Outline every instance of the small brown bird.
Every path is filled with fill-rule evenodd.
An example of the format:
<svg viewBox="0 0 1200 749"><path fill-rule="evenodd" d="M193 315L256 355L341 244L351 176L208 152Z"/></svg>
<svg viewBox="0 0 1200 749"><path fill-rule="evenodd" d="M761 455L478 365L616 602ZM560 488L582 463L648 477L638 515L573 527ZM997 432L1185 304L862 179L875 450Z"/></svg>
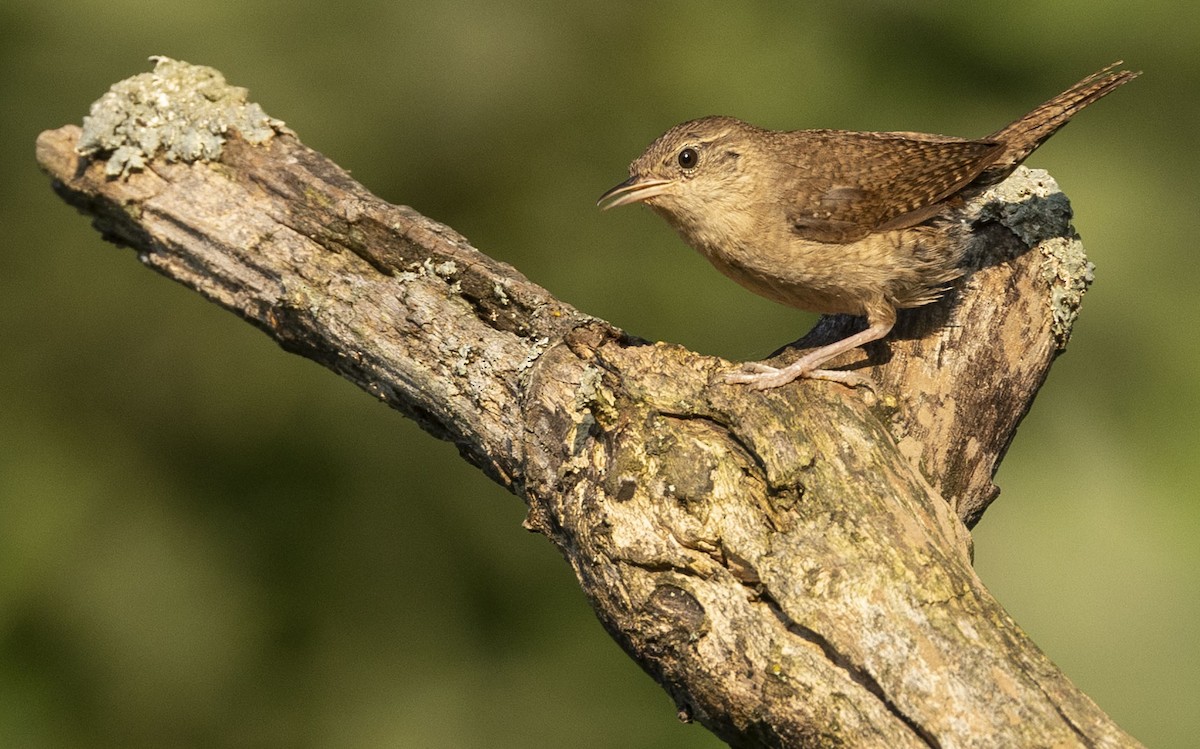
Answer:
<svg viewBox="0 0 1200 749"><path fill-rule="evenodd" d="M785 368L749 362L725 379L761 390L781 386L801 376L861 385L863 379L852 373L818 368L836 355L886 336L894 325L898 309L917 307L936 301L957 276L966 245L966 224L954 213L969 198L1006 179L1023 160L1082 109L1140 74L1117 69L1118 62L1088 77L1011 124L982 139L970 140L921 133L826 130L770 131L730 117L706 117L677 125L658 138L630 167L630 178L606 192L597 203L605 209L636 202L646 203L720 271L754 293L789 306L824 314L839 313L866 316L866 330L812 351Z"/></svg>

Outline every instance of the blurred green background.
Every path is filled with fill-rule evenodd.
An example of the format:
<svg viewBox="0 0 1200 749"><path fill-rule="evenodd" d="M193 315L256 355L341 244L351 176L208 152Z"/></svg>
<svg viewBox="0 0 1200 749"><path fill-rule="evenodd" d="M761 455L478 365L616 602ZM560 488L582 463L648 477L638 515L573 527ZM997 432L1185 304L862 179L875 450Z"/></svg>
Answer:
<svg viewBox="0 0 1200 749"><path fill-rule="evenodd" d="M1120 56L1147 74L1084 114L1029 162L1050 169L1070 196L1097 274L1068 354L1060 359L998 475L1004 493L976 530L977 565L983 579L1052 659L1125 728L1152 747L1191 747L1200 733L1200 512L1197 501L1197 233L1200 7L1178 2L807 3L463 2L5 1L0 6L1 169L0 352L0 746L31 747L717 747L703 728L678 724L669 698L606 637L552 546L520 529L524 507L415 426L314 364L286 354L249 326L140 266L133 252L108 245L53 194L32 160L36 133L79 120L113 82L149 69L151 53L213 66L378 194L445 222L573 304L638 334L737 359L757 359L804 332L812 319L753 297L719 275L645 209L598 213L593 204L648 142L673 123L711 113L733 114L764 126L917 130L981 136Z"/></svg>

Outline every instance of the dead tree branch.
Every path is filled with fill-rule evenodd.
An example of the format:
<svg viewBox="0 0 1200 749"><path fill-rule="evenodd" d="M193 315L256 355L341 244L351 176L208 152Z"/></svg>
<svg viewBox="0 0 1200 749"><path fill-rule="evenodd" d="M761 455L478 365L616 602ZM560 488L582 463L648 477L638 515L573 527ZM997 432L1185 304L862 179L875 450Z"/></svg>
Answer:
<svg viewBox="0 0 1200 749"><path fill-rule="evenodd" d="M135 249L145 264L239 315L297 354L315 359L459 447L462 456L528 503L528 524L559 547L607 630L675 699L682 717L699 721L734 746L813 747L1138 746L1040 652L980 583L970 564L968 531L996 494L991 476L1068 333L1089 268L1069 225L1069 206L1046 176L1024 171L977 206L973 272L946 303L906 316L895 339L871 349L861 371L881 383L877 400L828 382L804 381L762 394L720 382L730 363L668 344L643 342L552 297L509 266L489 258L448 227L376 197L277 123L225 125L217 149L170 150L159 132L149 153L122 152L150 122L125 123L124 144L87 135L84 149L110 161L79 155L81 128L69 126L40 135L37 156L62 198L89 215L104 237ZM197 85L170 84L174 75L216 72L160 60L161 108ZM825 319L807 341L835 337L852 319ZM175 109L164 121L199 117Z"/></svg>

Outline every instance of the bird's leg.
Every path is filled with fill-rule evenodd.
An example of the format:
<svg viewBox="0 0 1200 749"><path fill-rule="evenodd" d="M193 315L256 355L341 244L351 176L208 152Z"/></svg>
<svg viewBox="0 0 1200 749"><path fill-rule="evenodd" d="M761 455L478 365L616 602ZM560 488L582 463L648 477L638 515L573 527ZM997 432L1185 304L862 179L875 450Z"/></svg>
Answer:
<svg viewBox="0 0 1200 749"><path fill-rule="evenodd" d="M818 369L821 364L847 351L885 337L894 325L896 317L894 309L887 309L868 316L869 328L845 338L812 351L786 367L778 368L757 362L743 365L743 371L727 373L724 380L729 383L744 384L756 390L766 390L784 385L800 377L835 381L851 387L864 386L873 387L869 379L854 372Z"/></svg>

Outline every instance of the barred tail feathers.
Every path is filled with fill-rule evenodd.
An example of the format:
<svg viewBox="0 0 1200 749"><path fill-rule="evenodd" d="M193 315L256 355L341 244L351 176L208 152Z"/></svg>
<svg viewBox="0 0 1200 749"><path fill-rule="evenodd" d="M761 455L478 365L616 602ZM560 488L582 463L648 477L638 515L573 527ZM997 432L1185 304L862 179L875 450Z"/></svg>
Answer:
<svg viewBox="0 0 1200 749"><path fill-rule="evenodd" d="M1082 80L1067 90L1042 104L1024 116L992 134L986 139L1006 143L1007 149L991 168L1014 168L1081 110L1139 75L1141 71L1115 70L1122 62L1118 61Z"/></svg>

